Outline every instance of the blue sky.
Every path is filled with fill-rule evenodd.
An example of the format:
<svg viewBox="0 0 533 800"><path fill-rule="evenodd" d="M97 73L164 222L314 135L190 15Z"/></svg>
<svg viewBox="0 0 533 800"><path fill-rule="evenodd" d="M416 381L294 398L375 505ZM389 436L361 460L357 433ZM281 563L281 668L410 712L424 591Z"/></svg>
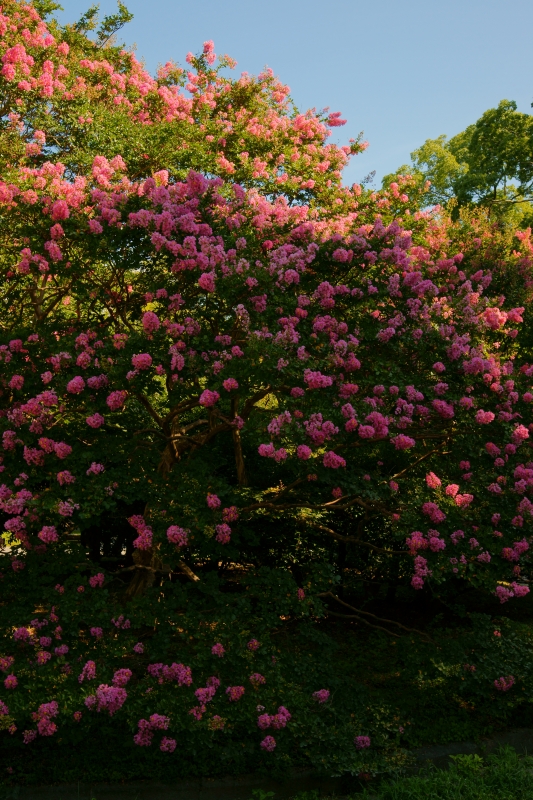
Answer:
<svg viewBox="0 0 533 800"><path fill-rule="evenodd" d="M205 40L214 39L217 53L227 53L237 60L236 74L245 71L255 75L268 64L291 89L291 94L300 111L312 107L340 110L349 123L335 132L337 141L344 142L362 130L371 147L363 154L353 159L345 174L347 182L354 182L376 169L376 180L409 160L409 153L427 138L458 133L502 99L515 99L520 111L529 112L533 96L533 2L529 0L401 0L326 0L196 0L187 4L174 0L125 0L135 18L122 32L122 40L136 45L138 54L153 73L159 63L172 59L184 65L187 51L199 52ZM64 0L63 22L77 20L92 2L88 0ZM115 0L100 0L102 14L116 11Z"/></svg>

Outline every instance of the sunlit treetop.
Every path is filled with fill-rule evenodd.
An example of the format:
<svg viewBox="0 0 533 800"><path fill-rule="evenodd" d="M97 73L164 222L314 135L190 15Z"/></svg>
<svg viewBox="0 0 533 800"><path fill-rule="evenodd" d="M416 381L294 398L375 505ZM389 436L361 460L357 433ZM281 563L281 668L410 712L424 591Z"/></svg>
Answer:
<svg viewBox="0 0 533 800"><path fill-rule="evenodd" d="M95 155L111 158L122 154L131 176L144 177L164 167L172 178L183 178L191 167L274 195L283 194L291 201L322 205L354 201L352 192L341 188L341 171L350 157L367 145L353 139L343 147L327 142L332 129L345 123L339 112L297 111L288 90L268 68L256 77L243 73L236 79L227 72L236 65L229 56L216 57L213 41L205 42L200 55L187 54L185 69L168 60L153 78L132 51L115 43L117 30L132 17L123 5L97 28L96 8L90 9L78 23L62 26L51 16L55 4L28 4L7 0L0 16L0 39L2 112L0 165L4 174L22 165L38 166L47 160L60 160L71 174L82 174L88 171Z"/></svg>

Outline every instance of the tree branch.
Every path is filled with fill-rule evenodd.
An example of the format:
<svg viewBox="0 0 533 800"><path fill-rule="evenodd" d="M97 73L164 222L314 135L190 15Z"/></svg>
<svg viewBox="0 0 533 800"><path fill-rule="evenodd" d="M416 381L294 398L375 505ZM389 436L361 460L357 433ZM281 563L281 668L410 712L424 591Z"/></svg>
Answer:
<svg viewBox="0 0 533 800"><path fill-rule="evenodd" d="M353 543L364 546L374 551L389 555L406 555L406 551L402 551L388 550L361 540L356 537L344 536L327 527L305 519L305 522L308 526L324 532L338 540L347 543Z"/></svg>
<svg viewBox="0 0 533 800"><path fill-rule="evenodd" d="M436 448L423 455L423 456L413 463L409 465L403 470L395 475L391 476L390 480L393 480L402 476L411 469L413 468L436 452L438 452L438 448Z"/></svg>
<svg viewBox="0 0 533 800"><path fill-rule="evenodd" d="M165 429L165 422L155 410L146 398L140 393L135 393L134 395L145 408L151 416L164 431Z"/></svg>
<svg viewBox="0 0 533 800"><path fill-rule="evenodd" d="M434 644L434 641L424 632L411 628L405 626L397 621L381 618L372 613L361 610L354 607L339 598L330 591L318 594L319 597L330 597L335 600L340 604L359 615L364 615L385 623L394 625L410 633L416 633L430 642Z"/></svg>

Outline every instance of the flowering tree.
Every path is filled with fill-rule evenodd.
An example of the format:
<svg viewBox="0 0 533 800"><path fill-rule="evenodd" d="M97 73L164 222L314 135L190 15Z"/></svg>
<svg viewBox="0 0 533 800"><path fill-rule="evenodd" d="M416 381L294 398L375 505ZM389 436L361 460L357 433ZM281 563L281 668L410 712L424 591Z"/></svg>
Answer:
<svg viewBox="0 0 533 800"><path fill-rule="evenodd" d="M15 176L21 165L39 166L50 160L63 163L69 176L89 173L95 156L111 158L120 154L126 159L131 177L146 177L163 168L174 178L185 178L190 168L214 175L220 175L273 196L279 195L315 206L334 202L349 205L353 200L351 192L341 186L341 171L351 156L367 146L355 139L343 147L326 143L332 128L344 125L339 113L298 113L289 99L289 90L267 69L255 79L244 73L236 80L226 76L226 68L235 68L235 62L228 56L217 58L212 42L206 42L200 55L187 54L187 70L168 61L153 78L130 50L102 42L109 32L105 23L94 41L86 35L93 15L87 15L76 25L62 27L52 18L47 24L33 5L10 0L4 4L0 27L2 59L2 124L0 128L2 177Z"/></svg>
<svg viewBox="0 0 533 800"><path fill-rule="evenodd" d="M136 744L173 752L180 732L258 731L257 750L266 758L289 731L306 736L327 724L328 689L287 682L269 642L281 619L308 618L333 609L368 621L368 613L349 605L335 589L347 554L362 575L390 568L419 591L426 582L463 579L494 593L503 602L527 593L533 463L529 461L530 366L524 313L531 291L531 241L527 231L510 245L506 235L476 219L454 224L437 211L410 213L409 179L376 196L341 187L338 171L348 152L325 144L327 127L315 114L298 115L285 104L286 92L271 75L231 82L210 68L215 55L209 42L188 77L189 100L179 89L180 71L169 66L153 81L128 52L111 49L108 60L85 58L90 42L71 29L52 37L32 6L13 4L4 20L3 77L9 102L3 133L13 152L0 193L2 228L1 416L2 452L0 498L9 549L4 555L4 698L0 711L13 735L21 724L25 743L56 733L58 725L95 724L106 714L128 722ZM372 739L360 716L347 719L337 744L344 754L340 769L358 770ZM133 139L147 157L112 152L117 140L85 134L91 124ZM185 153L170 155L158 142L183 135ZM79 122L89 95L95 119ZM375 741L386 749L388 734L381 729Z"/></svg>

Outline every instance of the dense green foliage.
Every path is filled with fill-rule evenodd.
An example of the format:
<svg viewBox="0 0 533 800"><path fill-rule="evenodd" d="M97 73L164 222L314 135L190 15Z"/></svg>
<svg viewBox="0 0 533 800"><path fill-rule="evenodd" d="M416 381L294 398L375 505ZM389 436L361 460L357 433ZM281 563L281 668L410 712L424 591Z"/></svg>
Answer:
<svg viewBox="0 0 533 800"><path fill-rule="evenodd" d="M361 798L377 800L450 800L528 800L533 794L533 760L529 757L521 759L512 749L505 749L484 759L474 755L453 756L449 770L432 770L413 777L399 779L381 786L378 792L370 791L364 793Z"/></svg>

